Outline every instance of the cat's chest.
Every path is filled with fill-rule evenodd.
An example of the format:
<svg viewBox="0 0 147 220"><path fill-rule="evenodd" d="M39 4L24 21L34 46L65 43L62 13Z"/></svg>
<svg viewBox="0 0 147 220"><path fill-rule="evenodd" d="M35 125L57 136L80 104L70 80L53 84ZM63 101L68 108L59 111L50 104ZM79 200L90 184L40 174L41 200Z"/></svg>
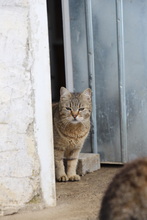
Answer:
<svg viewBox="0 0 147 220"><path fill-rule="evenodd" d="M71 150L77 148L81 148L81 146L82 146L85 139L87 135L78 136L76 133L75 136L72 132L72 134L70 133L66 133L65 130L59 131L58 129L58 133L56 137L54 137L54 141L55 145L57 145L58 147L58 145L63 147L64 149L65 151L65 149L68 150L68 149Z"/></svg>
<svg viewBox="0 0 147 220"><path fill-rule="evenodd" d="M80 139L81 139L87 136L88 131L89 133L90 125L88 121L87 125L83 125L82 123L76 124L77 125L71 124L65 125L61 123L55 123L55 126L57 131L62 138L67 138L69 142L72 138L72 142L77 141Z"/></svg>
<svg viewBox="0 0 147 220"><path fill-rule="evenodd" d="M78 145L80 145L81 141L81 139L75 139L77 138L73 139L69 138L67 141L67 147L69 148L74 147Z"/></svg>
<svg viewBox="0 0 147 220"><path fill-rule="evenodd" d="M83 136L84 135L80 136L76 135L78 134L73 135L75 134L68 134L64 132L64 133L61 134L60 132L60 141L64 143L66 147L67 146L69 148L73 148L78 145L81 145L85 139L86 137L85 135Z"/></svg>

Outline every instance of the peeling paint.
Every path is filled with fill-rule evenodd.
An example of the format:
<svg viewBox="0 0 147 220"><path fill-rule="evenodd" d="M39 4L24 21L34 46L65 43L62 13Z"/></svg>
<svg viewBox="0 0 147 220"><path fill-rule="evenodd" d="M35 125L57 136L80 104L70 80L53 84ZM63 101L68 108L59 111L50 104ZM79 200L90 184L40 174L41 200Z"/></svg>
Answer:
<svg viewBox="0 0 147 220"><path fill-rule="evenodd" d="M1 133L0 140L0 210L4 210L8 207L20 207L27 203L40 193L40 168L34 134L34 94L31 68L33 60L31 52L29 14L28 1L10 1L1 1L0 6L0 45L1 49L0 54L0 67L1 71L0 78L0 135Z"/></svg>

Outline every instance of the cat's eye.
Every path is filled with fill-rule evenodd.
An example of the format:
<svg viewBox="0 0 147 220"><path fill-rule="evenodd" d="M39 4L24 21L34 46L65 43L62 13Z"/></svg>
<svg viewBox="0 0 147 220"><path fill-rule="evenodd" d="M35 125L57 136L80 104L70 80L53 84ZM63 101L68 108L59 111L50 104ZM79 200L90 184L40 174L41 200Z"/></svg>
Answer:
<svg viewBox="0 0 147 220"><path fill-rule="evenodd" d="M79 108L79 111L83 111L85 109L83 108Z"/></svg>
<svg viewBox="0 0 147 220"><path fill-rule="evenodd" d="M66 111L67 110L71 111L71 108L70 107L66 107Z"/></svg>

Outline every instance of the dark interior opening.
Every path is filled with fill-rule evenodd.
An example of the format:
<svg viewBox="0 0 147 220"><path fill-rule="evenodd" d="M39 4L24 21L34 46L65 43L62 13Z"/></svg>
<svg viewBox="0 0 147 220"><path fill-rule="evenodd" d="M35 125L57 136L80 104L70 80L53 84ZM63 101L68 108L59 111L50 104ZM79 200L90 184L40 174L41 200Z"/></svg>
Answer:
<svg viewBox="0 0 147 220"><path fill-rule="evenodd" d="M52 101L55 102L59 100L59 94L60 88L61 86L65 86L65 71L64 54L63 35L62 13L61 1L62 0L47 0L48 19L49 37L50 51L51 73L51 77L52 97Z"/></svg>

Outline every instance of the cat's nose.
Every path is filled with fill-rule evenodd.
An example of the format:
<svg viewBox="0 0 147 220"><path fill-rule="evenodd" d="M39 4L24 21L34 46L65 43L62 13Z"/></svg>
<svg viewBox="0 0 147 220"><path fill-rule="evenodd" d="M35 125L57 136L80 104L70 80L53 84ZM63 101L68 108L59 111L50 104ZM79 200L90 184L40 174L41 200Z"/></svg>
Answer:
<svg viewBox="0 0 147 220"><path fill-rule="evenodd" d="M72 112L72 115L75 120L77 116L77 113L76 112Z"/></svg>

